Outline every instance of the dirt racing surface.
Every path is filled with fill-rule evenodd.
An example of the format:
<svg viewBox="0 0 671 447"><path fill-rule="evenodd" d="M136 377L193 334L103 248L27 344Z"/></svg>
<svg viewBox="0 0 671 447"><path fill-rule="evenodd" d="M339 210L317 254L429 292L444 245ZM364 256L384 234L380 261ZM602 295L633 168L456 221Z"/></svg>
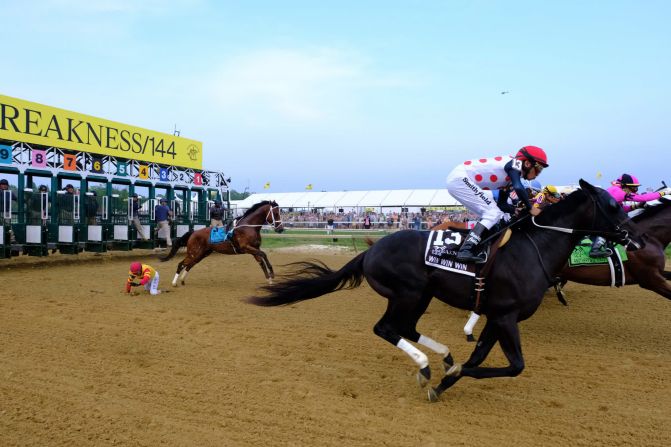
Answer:
<svg viewBox="0 0 671 447"><path fill-rule="evenodd" d="M212 256L193 269L184 288L171 289L170 284L178 259L162 264L148 256L144 259L160 271L162 289L172 290L168 294L128 296L122 292L132 254L52 256L45 260L24 258L0 262L0 446L476 446L670 446L671 438L671 302L636 286L614 289L569 284L566 290L571 307L565 308L549 293L536 315L520 326L527 369L514 379L461 380L432 405L415 382L416 366L405 354L373 334L372 328L383 312L387 302L366 286L282 308L258 308L240 301L266 282L259 267L251 256ZM419 324L418 330L450 347L457 362L464 362L473 347L461 334L467 313L434 301ZM317 257L333 267L344 265L354 254L282 252L268 252L277 272L283 271L281 264ZM485 365L500 366L507 364L497 345ZM426 351L432 363L435 385L442 375L439 356Z"/></svg>

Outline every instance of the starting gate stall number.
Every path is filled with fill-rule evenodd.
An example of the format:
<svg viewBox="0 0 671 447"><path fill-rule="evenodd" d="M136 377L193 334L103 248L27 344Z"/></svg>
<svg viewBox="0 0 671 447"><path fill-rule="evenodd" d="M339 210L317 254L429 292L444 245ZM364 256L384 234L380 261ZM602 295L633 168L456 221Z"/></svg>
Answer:
<svg viewBox="0 0 671 447"><path fill-rule="evenodd" d="M69 171L76 171L77 169L77 164L76 155L70 154L64 154L63 157L63 169Z"/></svg>
<svg viewBox="0 0 671 447"><path fill-rule="evenodd" d="M103 168L103 163L102 159L98 158L94 158L93 160L92 158L91 168L92 172L97 173L104 173Z"/></svg>
<svg viewBox="0 0 671 447"><path fill-rule="evenodd" d="M121 177L125 177L128 176L128 167L127 163L123 162L118 162L116 175Z"/></svg>
<svg viewBox="0 0 671 447"><path fill-rule="evenodd" d="M166 168L160 168L159 175L160 181L164 182L168 182L169 180L169 170Z"/></svg>
<svg viewBox="0 0 671 447"><path fill-rule="evenodd" d="M148 179L149 177L149 166L145 165L139 165L138 168L138 175L140 179Z"/></svg>
<svg viewBox="0 0 671 447"><path fill-rule="evenodd" d="M202 186L203 182L202 174L197 172L195 173L194 174L193 181L194 185L198 186Z"/></svg>
<svg viewBox="0 0 671 447"><path fill-rule="evenodd" d="M10 146L4 145L0 145L0 163L5 164L11 164L12 162L12 147Z"/></svg>
<svg viewBox="0 0 671 447"><path fill-rule="evenodd" d="M33 167L43 168L47 166L47 160L46 151L44 150L32 150L31 157L31 163Z"/></svg>

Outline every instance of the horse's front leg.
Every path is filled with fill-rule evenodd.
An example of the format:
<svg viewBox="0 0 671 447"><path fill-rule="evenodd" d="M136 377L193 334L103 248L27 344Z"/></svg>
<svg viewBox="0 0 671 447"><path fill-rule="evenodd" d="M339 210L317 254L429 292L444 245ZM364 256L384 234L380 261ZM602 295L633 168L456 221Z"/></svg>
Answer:
<svg viewBox="0 0 671 447"><path fill-rule="evenodd" d="M437 387L428 389L428 399L432 402L436 402L441 394L457 382L462 377L464 368L473 368L479 366L486 358L497 341L497 329L494 324L488 320L483 329L474 350L466 363L454 365L448 369L445 376Z"/></svg>

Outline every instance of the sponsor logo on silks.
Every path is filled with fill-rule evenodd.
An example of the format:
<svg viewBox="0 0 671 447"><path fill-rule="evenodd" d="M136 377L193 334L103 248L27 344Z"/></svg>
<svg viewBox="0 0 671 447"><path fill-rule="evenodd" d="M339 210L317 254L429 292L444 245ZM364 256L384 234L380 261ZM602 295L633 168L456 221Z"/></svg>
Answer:
<svg viewBox="0 0 671 447"><path fill-rule="evenodd" d="M491 199L486 196L482 190L477 186L470 183L468 178L464 176L463 180L466 186L474 192L476 197L480 197L487 205L491 205L492 202Z"/></svg>

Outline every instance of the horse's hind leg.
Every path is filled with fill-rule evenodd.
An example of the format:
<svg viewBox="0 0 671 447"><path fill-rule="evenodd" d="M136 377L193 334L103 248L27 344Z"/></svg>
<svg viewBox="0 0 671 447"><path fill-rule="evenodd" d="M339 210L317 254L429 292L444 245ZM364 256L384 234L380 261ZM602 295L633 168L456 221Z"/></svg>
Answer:
<svg viewBox="0 0 671 447"><path fill-rule="evenodd" d="M390 299L385 313L378 323L374 326L374 333L403 351L413 359L420 369L417 375L417 379L420 386L425 386L431 378L431 373L427 356L404 338L416 342L442 354L451 361L448 347L416 332L416 326L417 322L426 309L431 299L431 294L417 299L409 298L402 298L402 301L394 298ZM412 292L402 296L413 297Z"/></svg>
<svg viewBox="0 0 671 447"><path fill-rule="evenodd" d="M184 262L186 259L185 257L185 260L183 260L178 264L174 278L171 284L172 284L173 288L178 286L178 280L180 276L180 274L184 269L185 267Z"/></svg>
<svg viewBox="0 0 671 447"><path fill-rule="evenodd" d="M194 266L212 253L212 250L208 250L201 253L197 256L193 257L189 259L189 263L185 265L185 267L182 272L181 277L181 284L185 286L185 281L186 277L190 271Z"/></svg>

